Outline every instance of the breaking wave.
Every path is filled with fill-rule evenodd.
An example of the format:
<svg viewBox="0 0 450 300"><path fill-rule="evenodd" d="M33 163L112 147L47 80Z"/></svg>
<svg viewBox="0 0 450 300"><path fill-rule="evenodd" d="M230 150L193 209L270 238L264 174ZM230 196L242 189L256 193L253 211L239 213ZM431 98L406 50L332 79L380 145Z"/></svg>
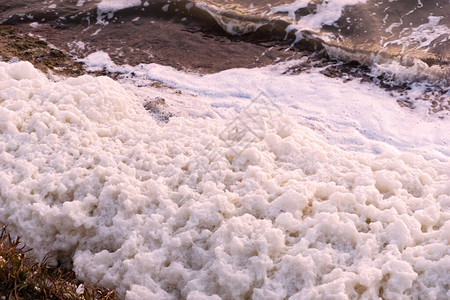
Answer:
<svg viewBox="0 0 450 300"><path fill-rule="evenodd" d="M118 18L129 16L128 20L150 15L175 19L181 22L193 22L201 24L202 30L217 34L224 34L250 41L278 43L295 49L312 51L322 55L326 53L333 58L349 61L355 60L379 70L386 69L386 65L393 64L390 70L401 70L396 65L407 68L409 75L405 76L400 73L394 77L399 80L425 80L431 82L441 82L447 86L450 73L449 61L450 28L450 4L447 0L427 1L400 0L396 1L360 0L335 0L257 1L242 0L232 1L211 0L149 1L94 0L62 3L52 1L36 4L17 5L6 6L1 20L5 24L36 21L48 22L53 20L62 27L75 23L107 25Z"/></svg>

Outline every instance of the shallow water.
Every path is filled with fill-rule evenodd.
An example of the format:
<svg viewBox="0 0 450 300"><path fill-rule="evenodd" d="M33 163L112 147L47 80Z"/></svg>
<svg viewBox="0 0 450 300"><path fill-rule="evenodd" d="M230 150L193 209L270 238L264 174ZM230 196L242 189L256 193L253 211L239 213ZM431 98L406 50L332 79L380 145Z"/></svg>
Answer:
<svg viewBox="0 0 450 300"><path fill-rule="evenodd" d="M294 28L300 31L312 31L327 45L335 45L354 52L363 52L378 53L390 56L404 56L419 57L432 61L436 59L448 63L449 47L450 2L446 1L410 1L406 0L394 1L350 0L318 1L310 1L298 0L296 1L268 1L258 2L257 7L250 1L206 1L218 5L220 11L224 14L223 10L233 11L237 14L248 15L263 15L271 20L278 18L285 20Z"/></svg>

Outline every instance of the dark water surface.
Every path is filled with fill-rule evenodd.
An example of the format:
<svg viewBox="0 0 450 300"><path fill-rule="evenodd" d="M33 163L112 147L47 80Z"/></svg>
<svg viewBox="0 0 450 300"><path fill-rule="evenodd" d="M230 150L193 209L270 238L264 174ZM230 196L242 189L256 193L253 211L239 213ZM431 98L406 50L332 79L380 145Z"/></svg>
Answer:
<svg viewBox="0 0 450 300"><path fill-rule="evenodd" d="M319 0L307 1L258 1L258 6L251 5L254 1L239 0L239 1L214 0L209 2L217 3L222 13L225 9L229 12L234 12L238 15L258 15L269 19L267 21L282 20L295 27L300 31L311 32L316 37L323 40L323 44L338 46L349 51L364 53L376 53L388 56L402 56L419 57L431 63L449 61L450 29L450 2L446 0L427 1L423 0L395 0L341 1L337 0L323 1ZM315 20L320 21L320 26L314 26ZM340 3L355 3L352 5L344 5ZM341 10L341 14L337 14L337 10Z"/></svg>

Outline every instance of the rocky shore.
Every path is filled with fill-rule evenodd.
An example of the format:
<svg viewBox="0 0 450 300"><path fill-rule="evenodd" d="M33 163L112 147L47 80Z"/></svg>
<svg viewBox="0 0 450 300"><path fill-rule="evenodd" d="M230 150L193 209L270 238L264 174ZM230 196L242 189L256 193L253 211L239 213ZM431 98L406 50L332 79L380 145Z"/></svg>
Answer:
<svg viewBox="0 0 450 300"><path fill-rule="evenodd" d="M50 45L45 41L33 36L20 33L20 32L11 26L0 25L0 60L5 61L18 60L29 61L37 68L44 72L51 72L59 75L72 76L78 76L85 73L84 69L81 63L76 62L71 55L55 48Z"/></svg>

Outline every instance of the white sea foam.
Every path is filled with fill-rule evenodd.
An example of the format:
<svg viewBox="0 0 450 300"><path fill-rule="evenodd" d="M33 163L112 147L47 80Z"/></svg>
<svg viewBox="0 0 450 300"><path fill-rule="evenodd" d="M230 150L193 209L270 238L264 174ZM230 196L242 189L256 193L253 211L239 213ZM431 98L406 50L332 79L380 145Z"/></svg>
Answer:
<svg viewBox="0 0 450 300"><path fill-rule="evenodd" d="M435 65L430 66L421 60L417 59L409 59L413 62L406 66L397 61L374 63L371 69L373 77L382 76L390 79L394 82L401 83L408 83L424 81L425 82L430 82L436 84L440 84L444 86L450 86L450 67L445 65L441 66Z"/></svg>
<svg viewBox="0 0 450 300"><path fill-rule="evenodd" d="M109 19L113 17L114 13L115 12L124 9L132 7L141 5L142 4L141 0L102 0L97 6L97 23L102 24L107 24L107 21L105 21L105 17Z"/></svg>
<svg viewBox="0 0 450 300"><path fill-rule="evenodd" d="M327 297L341 299L361 297L365 299L413 297L423 299L449 299L450 163L431 160L406 152L386 151L379 155L342 150L277 110L256 104L242 112L233 124L223 119L176 117L164 125L158 125L142 107L140 100L109 78L84 76L52 82L28 63L0 64L0 221L17 231L40 258L53 249L61 259L72 259L79 279L117 289L125 299L283 299L289 296L299 299ZM253 93L238 87L237 94ZM327 96L339 99L339 90ZM273 95L281 91L272 85ZM308 94L309 85L303 87Z"/></svg>
<svg viewBox="0 0 450 300"><path fill-rule="evenodd" d="M309 14L297 20L295 13L298 9L306 7L312 1L308 0L296 0L294 3L277 6L271 9L271 13L278 13L282 12L288 14L289 18L295 22L295 29L300 30L320 30L323 25L331 25L340 18L344 7L348 5L353 5L366 2L366 0L337 0L323 1L317 5L317 11L313 14Z"/></svg>
<svg viewBox="0 0 450 300"><path fill-rule="evenodd" d="M370 66L371 72L375 77L380 76L390 80L394 83L400 84L416 82L429 83L445 87L450 85L450 66L442 64L429 65L420 59L406 53L402 56L393 59L389 58L387 59L377 54L367 55L366 53L350 52L344 50L338 47L332 46L325 46L327 52L330 56L343 61L357 61L365 65Z"/></svg>
<svg viewBox="0 0 450 300"><path fill-rule="evenodd" d="M109 13L128 8L141 5L141 0L102 0L97 6L99 11L103 13Z"/></svg>
<svg viewBox="0 0 450 300"><path fill-rule="evenodd" d="M435 44L442 44L446 42L450 39L450 30L447 26L443 25L438 25L444 17L440 16L428 16L428 23L423 24L415 28L404 28L400 34L399 38L395 40L386 42L383 47L385 47L390 44L396 44L401 45L403 50L408 49L422 49L428 52L430 45Z"/></svg>
<svg viewBox="0 0 450 300"><path fill-rule="evenodd" d="M109 71L135 75L134 77L159 81L173 88L182 90L185 94L194 94L198 97L181 101L176 97L170 96L169 103L196 116L210 116L219 115L223 118L234 119L237 113L245 108L250 101L262 93L281 109L285 113L299 122L314 128L328 140L346 149L379 153L387 149L397 148L422 155L428 158L437 158L447 160L450 155L450 117L442 112L443 119L428 115L426 111L431 103L418 101L416 111L408 111L397 104L396 99L383 90L369 84L361 84L355 80L342 85L342 79L325 77L317 70L292 76L283 75L284 70L299 62L293 61L283 64L254 69L233 69L214 74L204 75L191 74L177 71L172 68L155 64L132 66L126 65L116 66L105 52L95 52L83 60L93 71L105 68ZM385 65L379 65L380 69L384 67L385 72L389 71ZM165 95L157 95L165 98Z"/></svg>

